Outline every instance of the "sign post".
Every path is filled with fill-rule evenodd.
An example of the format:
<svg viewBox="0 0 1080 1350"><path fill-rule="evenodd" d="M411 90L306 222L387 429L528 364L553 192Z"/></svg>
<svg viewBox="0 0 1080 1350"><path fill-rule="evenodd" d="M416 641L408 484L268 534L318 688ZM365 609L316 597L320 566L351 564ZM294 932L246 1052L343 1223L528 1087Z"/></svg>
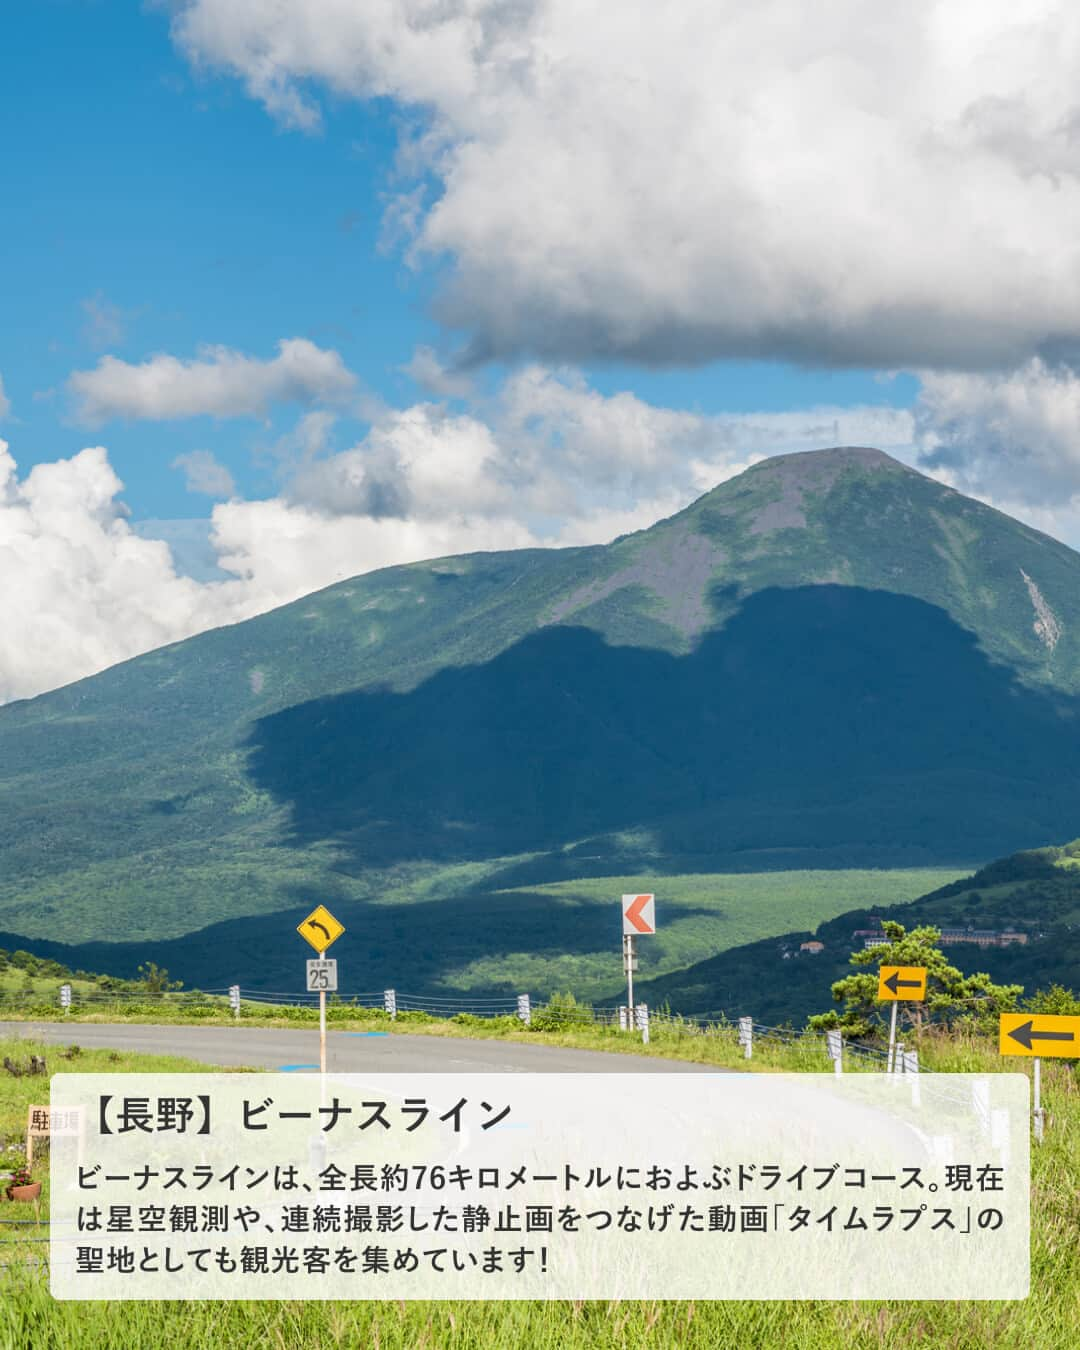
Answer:
<svg viewBox="0 0 1080 1350"><path fill-rule="evenodd" d="M319 960L307 962L309 991L317 987L319 994L320 1033L320 1074L325 1080L326 1066L326 993L328 988L337 989L337 973L336 960L324 961L325 952L346 929L324 906L319 905L296 929L318 954ZM312 985L312 967L320 967L323 973L316 975L317 983ZM330 985L330 966L332 970L333 985Z"/></svg>
<svg viewBox="0 0 1080 1350"><path fill-rule="evenodd" d="M634 1014L633 975L637 965L635 938L638 934L652 935L656 933L655 910L655 895L649 894L625 894L621 897L623 928L623 961L628 993L627 1006L629 1012L628 1021L633 1030Z"/></svg>
<svg viewBox="0 0 1080 1350"><path fill-rule="evenodd" d="M1041 1101L1041 1057L1080 1058L1080 1016L1049 1015L1026 1013L1002 1013L999 1022L999 1051L1002 1055L1030 1057L1034 1059L1033 1070L1033 1119L1034 1135L1037 1142L1042 1142L1044 1134L1045 1114Z"/></svg>
<svg viewBox="0 0 1080 1350"><path fill-rule="evenodd" d="M69 1013L72 1001L72 989L70 984L63 984L60 988L60 1003L64 1011L65 1017Z"/></svg>
<svg viewBox="0 0 1080 1350"><path fill-rule="evenodd" d="M888 1074L896 1072L896 1050L897 1004L901 1001L920 1001L925 998L926 992L927 971L925 967L883 966L879 968L878 1000L892 1002L887 1069Z"/></svg>

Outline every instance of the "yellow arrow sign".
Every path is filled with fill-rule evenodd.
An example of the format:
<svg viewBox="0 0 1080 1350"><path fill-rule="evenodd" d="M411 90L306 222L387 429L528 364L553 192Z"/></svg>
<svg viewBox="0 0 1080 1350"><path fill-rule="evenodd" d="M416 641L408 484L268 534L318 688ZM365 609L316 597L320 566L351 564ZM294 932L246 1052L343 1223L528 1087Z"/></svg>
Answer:
<svg viewBox="0 0 1080 1350"><path fill-rule="evenodd" d="M926 992L927 971L925 967L881 966L879 972L879 981L877 997L880 1001L924 1000Z"/></svg>
<svg viewBox="0 0 1080 1350"><path fill-rule="evenodd" d="M296 929L321 956L344 932L345 928L323 905L319 905L312 912Z"/></svg>
<svg viewBox="0 0 1080 1350"><path fill-rule="evenodd" d="M1028 1013L1006 1013L1000 1015L999 1032L999 1051L1003 1055L1080 1058L1080 1016L1045 1015Z"/></svg>

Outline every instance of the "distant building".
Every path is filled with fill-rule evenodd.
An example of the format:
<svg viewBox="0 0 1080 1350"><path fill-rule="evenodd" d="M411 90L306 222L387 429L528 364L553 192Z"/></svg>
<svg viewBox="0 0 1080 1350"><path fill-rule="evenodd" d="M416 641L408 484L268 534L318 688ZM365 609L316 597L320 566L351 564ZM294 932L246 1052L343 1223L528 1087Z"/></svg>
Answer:
<svg viewBox="0 0 1080 1350"><path fill-rule="evenodd" d="M1012 929L1000 931L988 930L950 928L941 930L941 946L966 944L982 947L1003 947L1014 944L1025 945L1028 941L1028 934Z"/></svg>
<svg viewBox="0 0 1080 1350"><path fill-rule="evenodd" d="M800 944L800 951L812 954L820 954L824 949L824 943L817 940L811 940Z"/></svg>
<svg viewBox="0 0 1080 1350"><path fill-rule="evenodd" d="M870 928L854 930L853 937L857 939L863 939L863 948L868 949L889 944L885 936L879 920L871 918L871 923L876 925Z"/></svg>
<svg viewBox="0 0 1080 1350"><path fill-rule="evenodd" d="M1025 945L1029 940L1029 935L1010 927L1004 930L982 930L970 928L946 928L941 930L940 942L942 946L967 944L982 947L1004 947L1014 944ZM888 941L880 927L854 930L853 937L862 939L863 948L868 949L888 945Z"/></svg>

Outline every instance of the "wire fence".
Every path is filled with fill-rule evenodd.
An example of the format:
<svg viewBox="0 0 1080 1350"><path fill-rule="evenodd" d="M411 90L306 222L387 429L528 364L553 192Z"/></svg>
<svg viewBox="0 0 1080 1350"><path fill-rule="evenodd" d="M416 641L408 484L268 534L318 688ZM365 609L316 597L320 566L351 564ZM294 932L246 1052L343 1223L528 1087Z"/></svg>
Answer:
<svg viewBox="0 0 1080 1350"><path fill-rule="evenodd" d="M439 1019L516 1019L538 1031L593 1027L641 1031L644 1016L644 1039L654 1030L682 1036L727 1039L744 1047L756 1041L803 1050L808 1055L836 1062L837 1053L852 1067L889 1069L889 1054L883 1047L847 1039L831 1042L825 1033L760 1023L750 1018L695 1018L641 1005L636 1009L580 1003L570 996L534 997L527 993L508 995L431 994L385 989L331 993L328 999L328 1016L331 1021L346 1017L354 1010L408 1020L410 1015ZM60 1011L76 1020L81 1014L157 1012L189 1016L232 1015L236 1020L284 1014L316 1015L320 995L315 991L244 989L237 986L196 990L92 989L66 985L48 994L27 990L0 991L0 1009L54 1017ZM893 1064L897 1072L929 1072L913 1054L901 1048Z"/></svg>

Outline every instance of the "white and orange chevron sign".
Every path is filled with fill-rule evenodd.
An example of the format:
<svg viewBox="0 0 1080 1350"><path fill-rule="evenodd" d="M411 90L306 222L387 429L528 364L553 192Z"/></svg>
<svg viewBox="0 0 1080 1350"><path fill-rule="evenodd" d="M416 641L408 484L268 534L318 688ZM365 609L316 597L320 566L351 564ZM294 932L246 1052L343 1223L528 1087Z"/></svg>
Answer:
<svg viewBox="0 0 1080 1350"><path fill-rule="evenodd" d="M655 912L655 894L624 894L622 898L623 928L623 935L647 935L656 933Z"/></svg>

